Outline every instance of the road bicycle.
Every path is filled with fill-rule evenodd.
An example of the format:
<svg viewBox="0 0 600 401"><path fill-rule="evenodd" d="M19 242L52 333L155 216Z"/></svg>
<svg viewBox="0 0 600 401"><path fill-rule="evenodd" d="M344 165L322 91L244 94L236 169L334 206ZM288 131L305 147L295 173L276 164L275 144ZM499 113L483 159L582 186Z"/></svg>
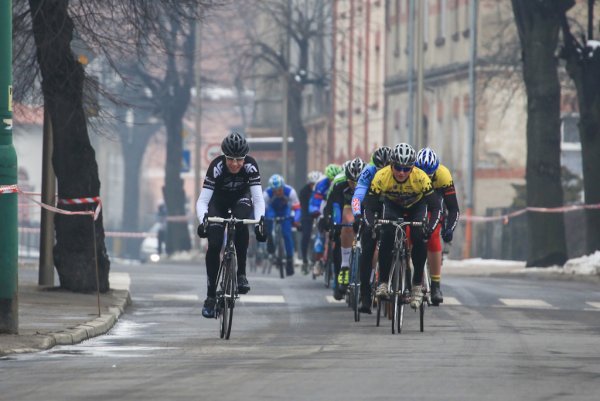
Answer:
<svg viewBox="0 0 600 401"><path fill-rule="evenodd" d="M404 315L404 306L410 302L411 271L410 266L410 249L406 232L405 227L409 226L418 227L422 226L422 222L412 222L399 218L395 220L379 219L375 220L374 227L379 228L390 225L394 226L394 243L392 257L392 262L388 282L388 287L391 318L392 330L392 334L401 333ZM423 281L424 285L424 297L430 290L429 273L424 269ZM422 332L424 325L424 306L422 302L420 309L420 326ZM378 301L377 324L379 321L382 307L381 297ZM428 297L426 303L430 303Z"/></svg>
<svg viewBox="0 0 600 401"><path fill-rule="evenodd" d="M360 289L361 282L360 281L360 260L362 253L361 237L363 224L360 224L359 229L353 241L352 249L350 259L350 276L347 296L350 302L350 305L353 310L355 323L360 321L360 300L361 296Z"/></svg>
<svg viewBox="0 0 600 401"><path fill-rule="evenodd" d="M217 277L217 287L215 313L215 317L219 319L220 323L220 338L228 339L230 338L235 302L239 297L237 283L237 258L235 246L235 240L236 224L258 224L261 220L247 219L239 219L231 215L231 210L227 210L230 217L226 218L218 217L205 217L205 226L209 223L216 223L225 225L226 235L227 239Z"/></svg>
<svg viewBox="0 0 600 401"><path fill-rule="evenodd" d="M272 265L268 267L269 274L271 270L271 266L275 266L279 270L280 276L282 279L285 277L286 255L285 248L282 231L282 223L289 217L274 217L267 220L272 220L274 225L273 230L273 238L275 250L274 254L270 255L270 265Z"/></svg>

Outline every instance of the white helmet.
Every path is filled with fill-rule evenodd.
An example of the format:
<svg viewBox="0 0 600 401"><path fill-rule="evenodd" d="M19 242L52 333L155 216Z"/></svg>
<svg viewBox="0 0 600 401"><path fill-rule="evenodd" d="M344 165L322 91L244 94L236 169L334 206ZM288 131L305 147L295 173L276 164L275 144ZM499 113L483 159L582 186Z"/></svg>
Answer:
<svg viewBox="0 0 600 401"><path fill-rule="evenodd" d="M400 165L401 166L410 167L414 166L416 159L416 152L412 146L406 143L401 143L396 145L392 152L390 156L390 161L394 164Z"/></svg>
<svg viewBox="0 0 600 401"><path fill-rule="evenodd" d="M311 171L307 174L307 178L308 182L313 184L317 182L324 177L320 171L313 170L315 171Z"/></svg>

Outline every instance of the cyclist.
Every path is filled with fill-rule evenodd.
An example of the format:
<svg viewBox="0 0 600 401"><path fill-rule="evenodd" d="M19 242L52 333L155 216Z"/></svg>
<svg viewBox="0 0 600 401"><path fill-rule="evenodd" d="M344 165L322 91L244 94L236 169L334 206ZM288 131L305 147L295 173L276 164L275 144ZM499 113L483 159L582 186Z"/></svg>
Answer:
<svg viewBox="0 0 600 401"><path fill-rule="evenodd" d="M336 164L328 164L324 171L324 177L315 184L309 201L308 210L311 217L318 218L321 214L324 205L323 201L326 200L329 188L336 175L338 175L342 170L340 166ZM318 234L324 243L325 219L321 218L318 222ZM317 276L321 275L320 265L317 263L314 268L314 275Z"/></svg>
<svg viewBox="0 0 600 401"><path fill-rule="evenodd" d="M388 165L392 148L387 146L383 146L378 148L373 152L370 163L365 167L359 177L357 185L352 198L352 212L354 216L355 228L356 233L358 230L358 224L362 217L362 203L369 189L374 176L380 169ZM377 241L373 238L371 227L364 225L361 240L362 253L360 261L361 295L361 304L360 309L361 313L371 313L371 294L370 277L372 269L372 263Z"/></svg>
<svg viewBox="0 0 600 401"><path fill-rule="evenodd" d="M351 208L351 200L359 177L365 166L364 161L358 157L349 161L344 164L344 172L339 174L333 181L324 211L324 216L331 216L332 220L329 225L345 223L353 224L354 220ZM334 287L334 298L339 300L343 298L349 283L349 266L353 234L352 227L342 227L341 230L336 230L333 232L336 252L334 252L334 271L337 283Z"/></svg>
<svg viewBox="0 0 600 401"><path fill-rule="evenodd" d="M270 254L275 254L275 244L273 238L274 217L281 217L286 218L281 222L282 234L285 245L286 257L286 275L291 277L294 273L293 257L294 253L294 244L292 234L292 224L296 227L300 226L301 213L299 200L295 189L289 185L285 184L284 178L280 174L275 174L269 178L269 186L264 192L264 198L266 207L265 218L265 227L267 234L267 247Z"/></svg>
<svg viewBox="0 0 600 401"><path fill-rule="evenodd" d="M206 266L208 279L207 288L207 296L201 314L206 318L215 318L216 281L220 262L220 254L224 237L224 225L209 223L206 227L203 223L205 217L228 217L228 208L236 218L256 218L262 221L254 227L257 240L261 242L266 241L264 226L264 216L265 210L263 192L261 187L259 170L256 160L248 155L249 149L248 143L241 133L233 129L222 142L221 147L223 154L212 160L207 170L205 178L196 206L197 216L201 223L198 227L197 233L202 238L208 238L208 249L206 255ZM237 274L238 292L245 295L250 289L246 274L246 260L249 237L247 225L240 224L236 229L235 243L238 269Z"/></svg>
<svg viewBox="0 0 600 401"><path fill-rule="evenodd" d="M431 178L434 189L443 200L443 211L446 210L446 215L442 217L442 224L439 224L436 228L427 244L427 258L431 275L431 300L433 305L437 306L443 302L443 295L441 289L442 247L440 241L440 233L444 242L448 243L452 241L453 233L457 225L459 214L458 199L457 201L456 191L450 171L447 167L441 164L435 152L431 149L427 147L420 150L417 155L415 166L421 169Z"/></svg>
<svg viewBox="0 0 600 401"><path fill-rule="evenodd" d="M399 143L393 150L390 157L391 165L384 167L376 173L370 188L370 195L366 197L364 203L366 219L366 224L372 223L374 212L385 219L405 218L407 221L424 222L422 229L410 229L410 236L412 244L411 257L414 268L411 297L411 307L418 308L422 302L423 295L421 286L425 261L427 254L425 241L429 239L440 219L440 202L432 187L431 179L421 170L414 167L416 156L415 150L408 143ZM387 226L380 231L381 239L379 249L380 282L376 294L381 297L388 297L388 282L394 243L394 227Z"/></svg>
<svg viewBox="0 0 600 401"><path fill-rule="evenodd" d="M342 170L340 166L335 164L329 164L325 169L324 174L325 176L315 184L308 206L309 214L315 218L320 216L322 211L323 203L327 196L331 183L334 179Z"/></svg>
<svg viewBox="0 0 600 401"><path fill-rule="evenodd" d="M308 173L307 178L308 182L303 186L299 193L299 197L301 208L301 230L302 234L301 245L301 253L303 262L302 271L304 274L308 274L308 248L312 232L313 220L315 219L309 214L308 209L310 198L316 183L323 177L321 171L312 171Z"/></svg>

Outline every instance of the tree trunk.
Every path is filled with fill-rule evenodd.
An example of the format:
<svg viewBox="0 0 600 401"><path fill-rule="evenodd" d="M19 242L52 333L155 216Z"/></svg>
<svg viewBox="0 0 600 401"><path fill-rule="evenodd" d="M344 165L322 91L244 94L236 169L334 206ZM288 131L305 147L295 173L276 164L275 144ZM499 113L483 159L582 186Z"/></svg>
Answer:
<svg viewBox="0 0 600 401"><path fill-rule="evenodd" d="M532 207L557 207L563 204L563 192L561 184L560 147L560 89L555 52L557 48L559 27L559 11L557 6L560 1L534 2L513 0L513 10L516 18L522 49L524 78L527 95L527 161L526 170L527 192L527 206ZM562 265L567 259L563 214L528 212L528 235L529 243L527 266L541 266Z"/></svg>
<svg viewBox="0 0 600 401"><path fill-rule="evenodd" d="M583 175L585 198L585 204L600 204L600 198L600 147L600 48L593 51L589 47L579 51L576 40L570 32L565 14L563 20L563 30L565 38L565 47L562 54L567 62L566 66L568 74L574 82L576 87L580 114L579 129L582 152ZM600 209L586 209L586 253L592 253L600 249Z"/></svg>
<svg viewBox="0 0 600 401"><path fill-rule="evenodd" d="M121 126L125 131L120 133L120 141L122 148L124 167L124 191L122 223L123 231L133 232L140 231L139 221L140 170L144 155L149 141L156 131L158 126L151 124L147 124L147 118L145 122L139 119L134 119L136 124L132 127ZM125 253L127 257L135 259L139 258L139 250L142 239L132 238L126 240ZM134 115L136 116L143 113L134 109ZM147 117L146 113L144 113L144 117Z"/></svg>
<svg viewBox="0 0 600 401"><path fill-rule="evenodd" d="M49 111L53 125L54 143L52 160L58 183L58 198L67 199L99 196L100 184L94 150L90 144L83 105L83 95L84 73L82 65L76 61L70 47L73 31L73 23L68 14L68 0L29 0L38 61L40 66L45 106ZM110 264L104 242L104 232L101 213L95 223L90 216L74 216L55 214L56 243L54 250L54 260L59 277L61 287L76 292L88 292L96 290L96 255L98 263L99 289L103 293L109 290L109 276ZM94 205L62 205L63 209L74 211L94 209Z"/></svg>
<svg viewBox="0 0 600 401"><path fill-rule="evenodd" d="M294 188L300 188L306 183L308 150L307 135L302 119L302 91L303 85L296 82L291 77L288 81L288 118L294 141L294 180L293 184Z"/></svg>
<svg viewBox="0 0 600 401"><path fill-rule="evenodd" d="M183 114L187 106L186 102L184 107L181 103L179 108L183 107L183 111L179 113L173 110L165 120L167 131L167 164L165 168L165 185L163 188L163 194L167 208L167 212L169 216L184 216L187 214L185 208L186 203L185 194L181 177L181 160L183 148L182 134L183 128ZM168 255L178 251L189 251L192 247L186 221L181 222L177 221L167 221L167 233L166 250ZM174 105L182 102L172 99ZM176 105L173 108L179 107Z"/></svg>

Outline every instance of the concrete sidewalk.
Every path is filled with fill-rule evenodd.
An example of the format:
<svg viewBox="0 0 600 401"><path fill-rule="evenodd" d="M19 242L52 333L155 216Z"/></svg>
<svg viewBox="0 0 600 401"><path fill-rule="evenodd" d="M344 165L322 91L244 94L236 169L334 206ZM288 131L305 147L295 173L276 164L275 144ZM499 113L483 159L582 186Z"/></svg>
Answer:
<svg viewBox="0 0 600 401"><path fill-rule="evenodd" d="M37 281L19 280L18 304L19 308L18 335L0 334L0 357L10 354L32 352L48 349L57 345L71 345L105 333L113 327L131 301L129 289L129 278L127 274L119 273L110 273L110 281L112 290L105 294L100 294L100 316L98 316L97 294L78 294L56 288L45 288L37 286Z"/></svg>

